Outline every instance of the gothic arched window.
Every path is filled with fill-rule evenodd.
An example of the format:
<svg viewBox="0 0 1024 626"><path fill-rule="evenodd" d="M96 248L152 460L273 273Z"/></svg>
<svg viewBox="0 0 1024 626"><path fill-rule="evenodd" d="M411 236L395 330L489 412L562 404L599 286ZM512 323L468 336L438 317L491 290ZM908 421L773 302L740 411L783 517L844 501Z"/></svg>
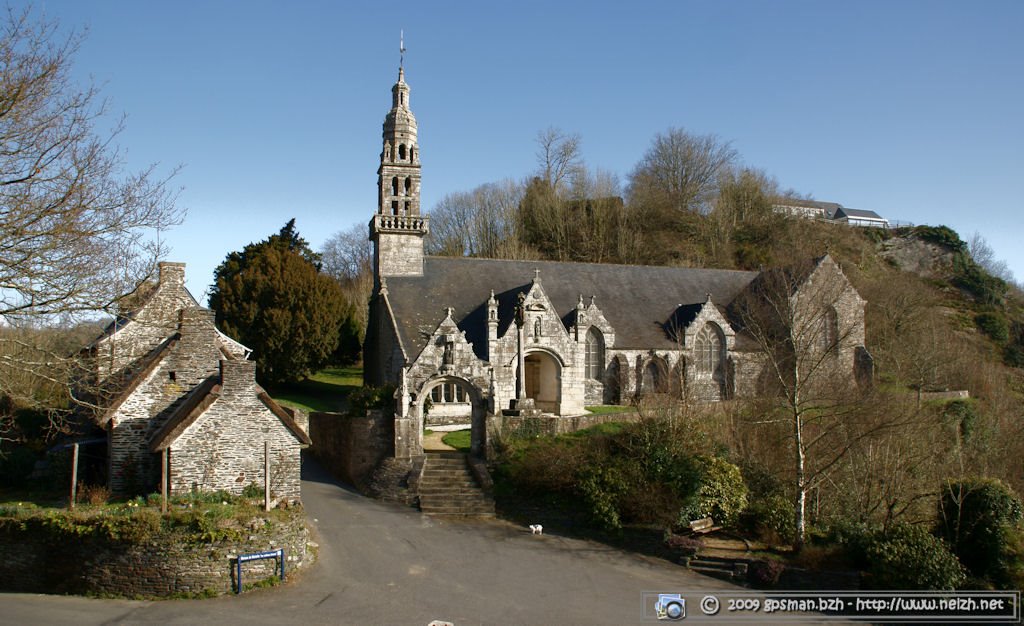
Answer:
<svg viewBox="0 0 1024 626"><path fill-rule="evenodd" d="M719 382L723 377L723 367L724 339L721 332L717 326L709 322L697 334L694 345L694 365L695 373L698 377L711 378Z"/></svg>
<svg viewBox="0 0 1024 626"><path fill-rule="evenodd" d="M398 153L399 155L399 159L404 161L406 157L406 148L405 144L400 144Z"/></svg>
<svg viewBox="0 0 1024 626"><path fill-rule="evenodd" d="M398 195L399 183L398 177L393 177L391 182L392 192L393 197Z"/></svg>
<svg viewBox="0 0 1024 626"><path fill-rule="evenodd" d="M588 379L598 380L602 380L604 368L604 348L603 337L598 329L591 327L586 334L585 374Z"/></svg>
<svg viewBox="0 0 1024 626"><path fill-rule="evenodd" d="M411 177L406 177L404 181L404 189L405 195L409 195L411 190L412 183L411 181Z"/></svg>

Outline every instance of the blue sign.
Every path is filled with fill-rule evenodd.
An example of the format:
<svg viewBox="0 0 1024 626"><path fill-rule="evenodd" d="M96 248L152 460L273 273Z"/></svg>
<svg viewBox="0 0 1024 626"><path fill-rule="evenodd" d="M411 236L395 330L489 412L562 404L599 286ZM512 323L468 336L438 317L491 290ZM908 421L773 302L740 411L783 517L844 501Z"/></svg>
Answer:
<svg viewBox="0 0 1024 626"><path fill-rule="evenodd" d="M276 558L280 565L280 578L283 583L285 579L285 561L283 548L275 550L249 554L239 555L236 560L236 594L240 594L243 588L242 577L242 563L257 560Z"/></svg>

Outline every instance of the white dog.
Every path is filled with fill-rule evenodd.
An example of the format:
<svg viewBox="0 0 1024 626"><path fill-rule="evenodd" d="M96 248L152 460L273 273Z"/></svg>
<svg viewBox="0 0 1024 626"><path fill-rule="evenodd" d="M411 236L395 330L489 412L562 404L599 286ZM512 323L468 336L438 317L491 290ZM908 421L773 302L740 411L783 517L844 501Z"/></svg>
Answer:
<svg viewBox="0 0 1024 626"><path fill-rule="evenodd" d="M539 535L543 533L543 526L539 524L528 525L531 531L531 534Z"/></svg>

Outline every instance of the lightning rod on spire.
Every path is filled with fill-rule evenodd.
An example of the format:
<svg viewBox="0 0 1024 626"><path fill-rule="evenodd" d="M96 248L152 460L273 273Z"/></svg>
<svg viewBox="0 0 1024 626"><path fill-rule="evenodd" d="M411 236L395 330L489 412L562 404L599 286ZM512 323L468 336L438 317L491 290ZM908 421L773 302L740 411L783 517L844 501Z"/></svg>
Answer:
<svg viewBox="0 0 1024 626"><path fill-rule="evenodd" d="M404 54L406 50L404 43L404 29L400 29L400 68L404 67Z"/></svg>

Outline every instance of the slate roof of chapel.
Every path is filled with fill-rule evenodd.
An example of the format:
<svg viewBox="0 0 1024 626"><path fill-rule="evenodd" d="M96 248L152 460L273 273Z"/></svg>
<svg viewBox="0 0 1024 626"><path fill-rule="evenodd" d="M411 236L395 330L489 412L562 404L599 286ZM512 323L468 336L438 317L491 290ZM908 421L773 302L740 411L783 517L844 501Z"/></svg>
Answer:
<svg viewBox="0 0 1024 626"><path fill-rule="evenodd" d="M511 325L518 292L528 292L538 268L543 289L566 327L574 320L579 295L589 304L591 296L615 331L615 349L678 349L670 327L674 321L692 311L693 305L704 303L709 292L714 303L722 310L757 276L757 272L709 269L536 261L516 261L470 258L425 257L423 277L387 277L388 296L408 358L415 358L445 315L445 307L454 307L453 317L480 357L486 354L487 330L486 319L487 301L492 289L498 302L500 338Z"/></svg>

